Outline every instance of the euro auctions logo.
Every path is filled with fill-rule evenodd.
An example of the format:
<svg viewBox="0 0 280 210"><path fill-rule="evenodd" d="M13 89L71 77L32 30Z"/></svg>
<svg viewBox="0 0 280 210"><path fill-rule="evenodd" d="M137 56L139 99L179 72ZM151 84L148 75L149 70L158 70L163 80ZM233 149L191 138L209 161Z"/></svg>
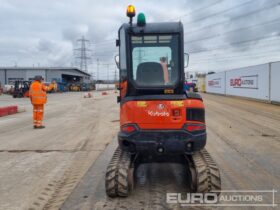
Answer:
<svg viewBox="0 0 280 210"><path fill-rule="evenodd" d="M234 78L230 79L230 86L234 88L243 88L254 89L258 89L258 75L251 75L249 76L243 76L236 78Z"/></svg>
<svg viewBox="0 0 280 210"><path fill-rule="evenodd" d="M206 194L200 193L188 193L184 196L183 194L179 193L167 193L167 197L166 199L167 203L172 204L182 204L183 206L189 204L217 204L218 202L218 195L215 193L204 193Z"/></svg>
<svg viewBox="0 0 280 210"><path fill-rule="evenodd" d="M234 207L232 206L239 207L277 207L277 204L275 202L275 194L278 192L275 190L224 190L220 191L221 195L217 195L217 192L201 193L166 193L166 203L171 204L178 204L183 207L189 206L224 207Z"/></svg>

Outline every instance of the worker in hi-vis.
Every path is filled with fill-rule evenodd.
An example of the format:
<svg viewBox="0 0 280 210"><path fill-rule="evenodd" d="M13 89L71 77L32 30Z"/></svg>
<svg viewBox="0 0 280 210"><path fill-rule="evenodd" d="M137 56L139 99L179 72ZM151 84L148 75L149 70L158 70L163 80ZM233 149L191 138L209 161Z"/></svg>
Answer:
<svg viewBox="0 0 280 210"><path fill-rule="evenodd" d="M43 79L42 76L35 76L34 80L31 85L29 90L29 94L31 102L33 106L33 119L34 129L41 129L46 127L42 125L42 124L44 113L44 105L47 101L47 95L48 87L45 86L42 82Z"/></svg>
<svg viewBox="0 0 280 210"><path fill-rule="evenodd" d="M164 83L165 85L169 83L168 67L167 60L166 62L166 57L162 57L161 56L160 61L163 71L164 79Z"/></svg>

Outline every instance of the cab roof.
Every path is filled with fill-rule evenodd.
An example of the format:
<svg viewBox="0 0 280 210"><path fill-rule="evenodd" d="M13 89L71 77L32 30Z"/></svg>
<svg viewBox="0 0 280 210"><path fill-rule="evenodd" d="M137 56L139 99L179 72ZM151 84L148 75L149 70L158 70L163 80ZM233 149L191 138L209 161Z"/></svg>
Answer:
<svg viewBox="0 0 280 210"><path fill-rule="evenodd" d="M137 24L132 24L132 32L135 33L148 33L146 34L153 33L183 33L183 26L181 22L162 22L158 23L146 23L146 25L142 27L141 26L137 26ZM130 28L130 24L126 23L121 26L126 30Z"/></svg>

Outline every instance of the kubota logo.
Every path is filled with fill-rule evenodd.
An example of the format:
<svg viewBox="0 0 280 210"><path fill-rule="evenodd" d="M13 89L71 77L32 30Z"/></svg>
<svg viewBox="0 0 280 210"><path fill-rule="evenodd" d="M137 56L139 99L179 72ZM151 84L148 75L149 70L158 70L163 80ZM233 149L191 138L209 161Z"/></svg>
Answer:
<svg viewBox="0 0 280 210"><path fill-rule="evenodd" d="M153 111L149 110L148 113L148 115L153 116L154 116L169 117L169 113L165 111L160 112L158 111Z"/></svg>
<svg viewBox="0 0 280 210"><path fill-rule="evenodd" d="M165 108L164 104L158 104L157 108L160 110L163 110Z"/></svg>

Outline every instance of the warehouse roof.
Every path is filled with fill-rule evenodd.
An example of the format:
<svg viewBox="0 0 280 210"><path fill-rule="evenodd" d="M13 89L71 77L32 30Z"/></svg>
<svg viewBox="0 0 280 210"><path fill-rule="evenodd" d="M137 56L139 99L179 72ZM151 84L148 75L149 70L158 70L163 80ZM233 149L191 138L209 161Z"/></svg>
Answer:
<svg viewBox="0 0 280 210"><path fill-rule="evenodd" d="M90 74L86 72L79 69L80 68L70 67L0 67L0 70L55 70L53 71L58 70L74 70L79 72L88 76L92 76Z"/></svg>

